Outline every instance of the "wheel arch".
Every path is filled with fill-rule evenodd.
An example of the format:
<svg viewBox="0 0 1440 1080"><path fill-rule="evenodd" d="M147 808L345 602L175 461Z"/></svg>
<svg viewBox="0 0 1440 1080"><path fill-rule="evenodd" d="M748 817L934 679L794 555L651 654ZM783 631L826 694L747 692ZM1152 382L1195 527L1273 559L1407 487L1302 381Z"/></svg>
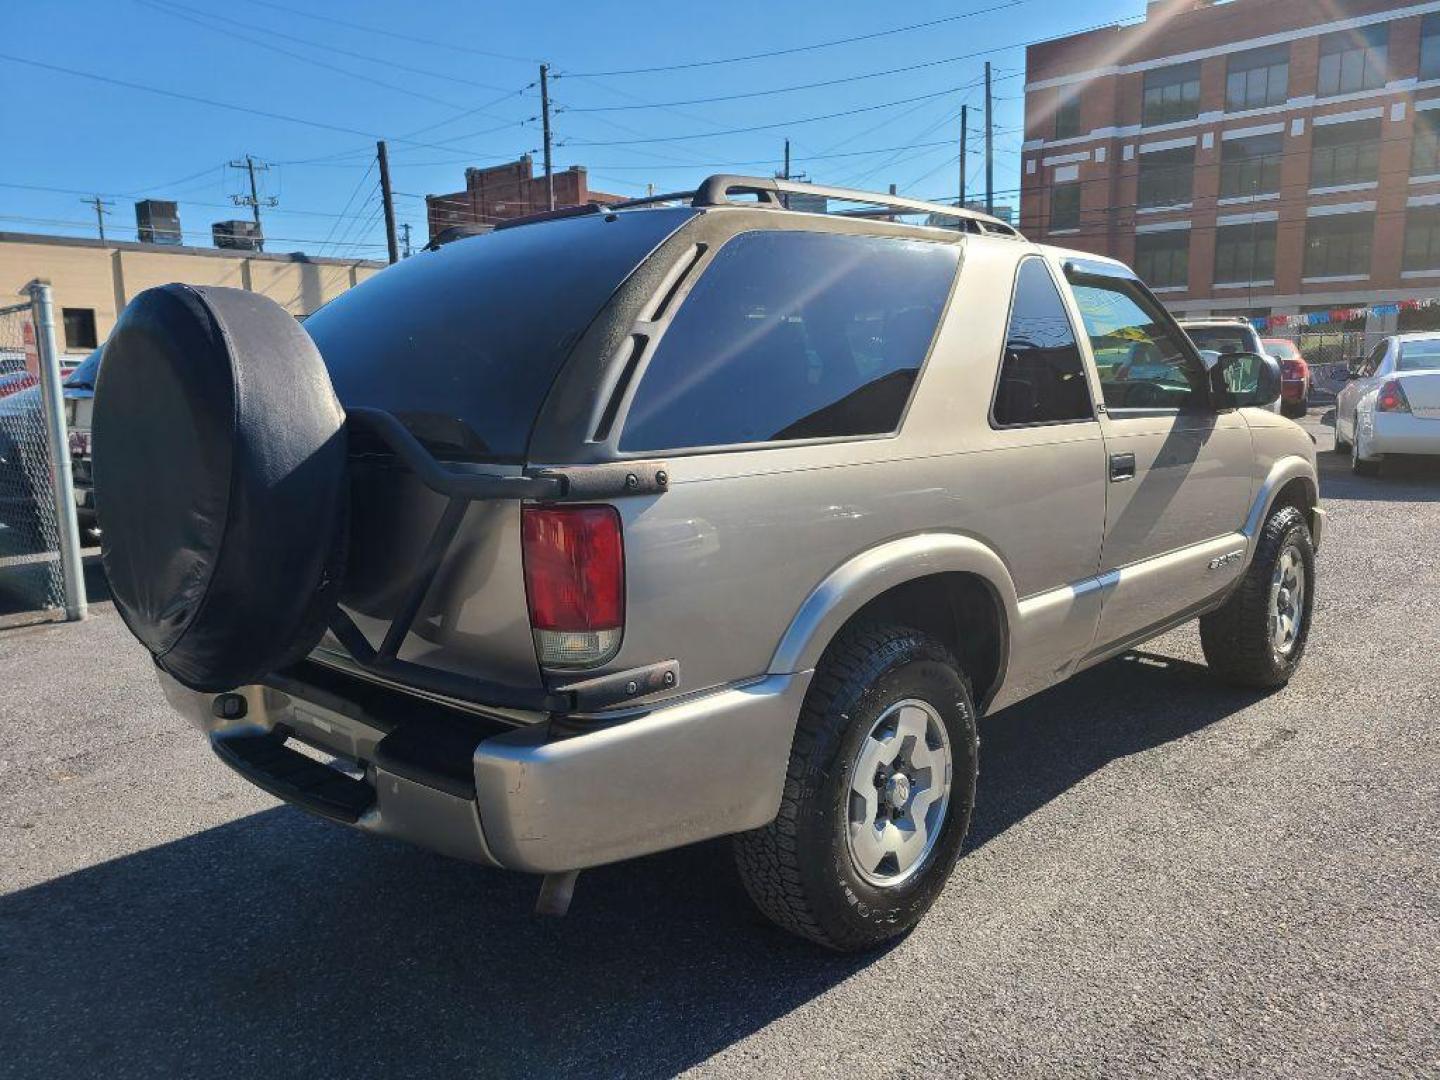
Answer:
<svg viewBox="0 0 1440 1080"><path fill-rule="evenodd" d="M1314 467L1302 457L1284 457L1275 462L1255 498L1245 525L1244 532L1250 542L1252 552L1260 531L1274 509L1283 506L1292 506L1303 514L1313 534L1319 536L1316 519L1319 502L1318 484Z"/></svg>
<svg viewBox="0 0 1440 1080"><path fill-rule="evenodd" d="M898 622L930 632L952 648L971 681L977 709L983 711L1003 682L1009 662L1011 628L1016 621L1017 601L1013 579L995 551L974 538L945 533L925 533L893 540L855 556L832 572L810 593L790 623L772 657L769 671L776 674L815 668L828 645L843 628L858 619Z"/></svg>

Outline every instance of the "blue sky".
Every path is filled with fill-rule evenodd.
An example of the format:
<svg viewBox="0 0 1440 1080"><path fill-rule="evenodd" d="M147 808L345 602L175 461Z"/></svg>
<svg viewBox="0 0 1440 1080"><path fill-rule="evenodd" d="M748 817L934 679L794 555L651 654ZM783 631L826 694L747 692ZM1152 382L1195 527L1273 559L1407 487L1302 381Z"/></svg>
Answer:
<svg viewBox="0 0 1440 1080"><path fill-rule="evenodd" d="M78 193L98 192L116 202L108 223L114 237L134 239L133 200L144 196L179 199L188 242L208 243L209 222L248 213L228 205L243 177L224 163L248 153L274 164L264 181L280 205L266 212L267 249L380 257L384 249L372 164L374 135L389 138L398 216L424 234L423 194L459 190L465 167L515 158L541 146L536 66L541 59L553 65L557 167L587 165L593 188L627 195L690 186L712 171L774 173L788 135L796 168L818 182L885 188L927 198L953 198L958 190L958 113L966 102L978 133L984 60L995 64L998 202L1012 202L1018 174L1024 43L1143 14L1144 0L926 0L891 6L845 0L807 7L738 0L716 5L575 3L480 5L452 0L47 0L8 8L0 44L0 147L0 230L94 235L94 214ZM633 71L791 49L928 22L934 25L819 49L654 72ZM270 114L256 115L69 74L80 71ZM979 193L984 179L979 137L971 136L970 192ZM917 70L852 79L898 67L928 65ZM844 79L852 81L782 92L783 88Z"/></svg>

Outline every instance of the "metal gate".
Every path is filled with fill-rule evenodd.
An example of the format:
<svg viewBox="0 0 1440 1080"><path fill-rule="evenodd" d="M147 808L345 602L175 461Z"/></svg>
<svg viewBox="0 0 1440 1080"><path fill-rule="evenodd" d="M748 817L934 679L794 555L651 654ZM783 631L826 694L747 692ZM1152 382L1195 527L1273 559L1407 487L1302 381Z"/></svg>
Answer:
<svg viewBox="0 0 1440 1080"><path fill-rule="evenodd" d="M0 306L0 626L22 613L51 612L76 619L84 615L85 601L65 435L62 393L54 347L48 286L37 286L32 302ZM61 494L70 504L58 502Z"/></svg>

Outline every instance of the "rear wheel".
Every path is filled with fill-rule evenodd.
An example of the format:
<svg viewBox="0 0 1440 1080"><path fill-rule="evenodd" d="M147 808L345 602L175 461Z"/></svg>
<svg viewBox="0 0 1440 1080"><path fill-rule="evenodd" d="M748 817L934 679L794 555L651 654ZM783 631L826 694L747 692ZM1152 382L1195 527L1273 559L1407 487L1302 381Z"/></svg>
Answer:
<svg viewBox="0 0 1440 1080"><path fill-rule="evenodd" d="M1287 683L1300 664L1308 640L1314 593L1314 547L1303 513L1289 506L1273 510L1262 530L1253 562L1226 604L1200 619L1201 643L1208 664L1217 675L1231 683L1259 688L1277 688Z"/></svg>
<svg viewBox="0 0 1440 1080"><path fill-rule="evenodd" d="M969 823L974 798L978 742L969 684L947 649L934 638L908 627L870 624L847 629L826 651L799 718L779 815L768 826L734 837L736 860L747 891L761 912L781 927L830 948L849 952L874 947L914 926L937 898L958 858Z"/></svg>
<svg viewBox="0 0 1440 1080"><path fill-rule="evenodd" d="M1351 454L1351 469L1356 475L1369 477L1378 476L1381 471L1382 465L1382 459L1366 459L1361 457L1361 441L1358 431L1350 448Z"/></svg>

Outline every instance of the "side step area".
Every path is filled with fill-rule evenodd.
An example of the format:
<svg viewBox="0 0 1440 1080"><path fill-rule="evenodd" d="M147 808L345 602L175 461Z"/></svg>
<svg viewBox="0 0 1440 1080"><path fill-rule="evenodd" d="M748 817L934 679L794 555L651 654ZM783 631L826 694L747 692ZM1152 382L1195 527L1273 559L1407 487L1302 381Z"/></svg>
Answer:
<svg viewBox="0 0 1440 1080"><path fill-rule="evenodd" d="M220 759L256 786L288 802L292 802L321 816L346 824L353 824L374 805L376 797L373 787L363 780L356 779L287 747L283 730L268 734L219 736L212 738L212 748Z"/></svg>

